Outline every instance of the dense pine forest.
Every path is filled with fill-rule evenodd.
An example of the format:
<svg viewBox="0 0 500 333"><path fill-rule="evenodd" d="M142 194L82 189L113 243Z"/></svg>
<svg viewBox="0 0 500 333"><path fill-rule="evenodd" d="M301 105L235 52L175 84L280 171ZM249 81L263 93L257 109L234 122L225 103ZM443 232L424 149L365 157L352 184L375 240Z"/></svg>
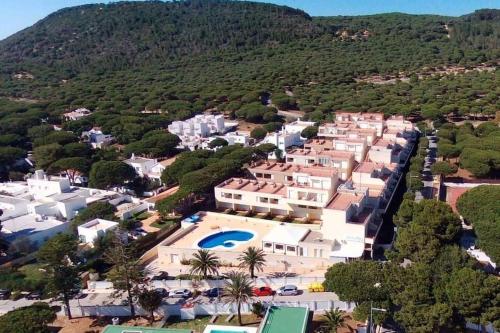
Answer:
<svg viewBox="0 0 500 333"><path fill-rule="evenodd" d="M17 33L0 42L0 97L16 100L28 99L36 103L15 106L21 110L12 115L7 112L10 103L4 102L0 122L1 129L11 126L10 119L19 116L19 112L30 111L22 118L56 117L67 109L83 107L102 113L94 123L105 127L108 120L112 120L108 128L127 121L114 119L118 115L127 115L135 125L143 123L141 110L162 110L160 124L214 108L235 115L242 109L258 109L263 97L271 94L274 104L281 109L299 109L307 113L304 117L317 121L328 119L332 111L338 109L380 111L390 114L397 113L420 115L426 118L435 118L447 114L493 114L499 107L499 79L496 67L500 54L500 10L482 10L460 17L450 17L393 13L368 16L344 17L311 17L304 12L286 7L260 3L208 0L169 2L125 2L79 6L57 11L31 27ZM457 75L432 74L434 70L459 66L472 69L481 63L490 71L473 71ZM376 84L369 80L373 78L395 78L390 84ZM139 131L132 140L139 139L144 131Z"/></svg>

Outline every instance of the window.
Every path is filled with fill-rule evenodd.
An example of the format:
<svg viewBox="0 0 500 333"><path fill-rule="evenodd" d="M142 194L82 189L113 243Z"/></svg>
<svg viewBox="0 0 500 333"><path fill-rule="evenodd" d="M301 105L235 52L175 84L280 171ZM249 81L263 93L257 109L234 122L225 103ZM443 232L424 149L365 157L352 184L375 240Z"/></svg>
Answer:
<svg viewBox="0 0 500 333"><path fill-rule="evenodd" d="M287 162L292 162L295 160L292 158L287 158Z"/></svg>
<svg viewBox="0 0 500 333"><path fill-rule="evenodd" d="M265 242L264 244L264 248L271 248L272 247L272 243L268 242Z"/></svg>
<svg viewBox="0 0 500 333"><path fill-rule="evenodd" d="M293 181L293 176L287 176L286 179L288 181Z"/></svg>
<svg viewBox="0 0 500 333"><path fill-rule="evenodd" d="M295 250L295 246L287 246L286 249L287 252L295 252L296 248Z"/></svg>
<svg viewBox="0 0 500 333"><path fill-rule="evenodd" d="M242 199L242 195L240 194L234 194L233 198L236 200L241 200Z"/></svg>
<svg viewBox="0 0 500 333"><path fill-rule="evenodd" d="M255 174L256 178L262 178L262 173L257 173Z"/></svg>
<svg viewBox="0 0 500 333"><path fill-rule="evenodd" d="M268 203L269 201L269 199L265 197L259 197L259 202L264 203Z"/></svg>
<svg viewBox="0 0 500 333"><path fill-rule="evenodd" d="M278 204L279 202L279 200L275 198L270 198L270 203L273 204Z"/></svg>
<svg viewBox="0 0 500 333"><path fill-rule="evenodd" d="M276 250L283 250L284 248L284 246L280 244L276 244L275 247Z"/></svg>
<svg viewBox="0 0 500 333"><path fill-rule="evenodd" d="M231 193L227 193L223 192L222 194L221 192L221 196L224 198L231 199L233 197Z"/></svg>

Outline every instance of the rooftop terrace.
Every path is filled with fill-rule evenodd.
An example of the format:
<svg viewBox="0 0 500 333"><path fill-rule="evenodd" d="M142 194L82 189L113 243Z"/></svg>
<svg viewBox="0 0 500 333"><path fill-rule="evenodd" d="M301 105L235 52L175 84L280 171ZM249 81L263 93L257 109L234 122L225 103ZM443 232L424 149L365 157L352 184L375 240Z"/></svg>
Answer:
<svg viewBox="0 0 500 333"><path fill-rule="evenodd" d="M363 200L364 196L363 194L353 193L347 193L337 192L332 199L327 205L326 208L329 209L341 210L345 210L352 204L360 203Z"/></svg>
<svg viewBox="0 0 500 333"><path fill-rule="evenodd" d="M252 172L265 172L263 171L277 172L291 175L294 173L299 173L308 174L312 176L321 177L331 177L332 175L337 173L336 169L331 167L316 165L318 166L304 166L287 163L263 162L250 167L249 170Z"/></svg>

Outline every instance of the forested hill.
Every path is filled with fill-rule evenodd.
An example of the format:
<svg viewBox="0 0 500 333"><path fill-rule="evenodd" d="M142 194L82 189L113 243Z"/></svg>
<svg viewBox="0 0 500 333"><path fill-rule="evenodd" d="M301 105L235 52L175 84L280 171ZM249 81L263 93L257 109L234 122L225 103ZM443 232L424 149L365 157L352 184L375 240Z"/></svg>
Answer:
<svg viewBox="0 0 500 333"><path fill-rule="evenodd" d="M83 70L87 67L99 67L103 69L121 68L125 65L145 65L156 61L163 62L175 57L197 54L201 52L226 49L239 50L257 46L286 43L301 37L310 36L317 30L310 17L304 12L283 6L248 2L210 1L193 0L177 2L123 2L107 4L86 5L59 10L29 28L17 33L0 43L0 61L7 64L19 61L47 66L58 65L74 70Z"/></svg>
<svg viewBox="0 0 500 333"><path fill-rule="evenodd" d="M0 42L0 97L33 99L42 101L44 112L59 114L66 109L83 107L108 113L128 112L135 114L142 110L161 110L170 121L215 108L232 114L259 100L260 93L273 94L273 101L286 99L285 90L291 91L294 97L282 105L307 112L304 117L318 121L327 119L334 109L381 111L390 114L424 113L435 116L452 112L468 113L472 111L490 114L499 108L497 94L499 72L494 70L500 58L500 10L483 10L460 17L394 13L363 16L312 17L300 10L269 4L238 1L209 0L168 2L126 2L86 5L57 11L34 25ZM465 77L441 79L432 75L432 68L463 66L471 68L483 62L494 71L470 73ZM389 85L371 84L370 78L387 76L405 79ZM414 80L423 75L427 80Z"/></svg>

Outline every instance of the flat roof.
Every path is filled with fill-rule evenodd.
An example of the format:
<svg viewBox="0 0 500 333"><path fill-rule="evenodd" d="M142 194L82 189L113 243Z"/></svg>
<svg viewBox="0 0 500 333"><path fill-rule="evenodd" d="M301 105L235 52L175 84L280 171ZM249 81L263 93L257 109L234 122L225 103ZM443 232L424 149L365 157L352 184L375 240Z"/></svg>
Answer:
<svg viewBox="0 0 500 333"><path fill-rule="evenodd" d="M271 306L266 315L266 319L264 325L262 326L261 333L306 333L309 317L309 309L302 307L283 307Z"/></svg>
<svg viewBox="0 0 500 333"><path fill-rule="evenodd" d="M5 220L1 222L2 226L2 231L8 238L15 238L24 236L28 236L32 234L53 228L61 225L62 224L67 223L55 219L51 217L45 220L42 219L38 221L35 216L26 214L21 216Z"/></svg>
<svg viewBox="0 0 500 333"><path fill-rule="evenodd" d="M114 227L118 225L118 223L113 221L103 219L99 219L97 218L78 226L78 228L82 228L96 230L105 230Z"/></svg>
<svg viewBox="0 0 500 333"><path fill-rule="evenodd" d="M250 167L249 170L255 172L262 172L267 171L286 174L301 173L308 174L312 176L323 177L330 177L334 174L337 174L336 168L325 166L304 166L295 164L287 163L265 162Z"/></svg>
<svg viewBox="0 0 500 333"><path fill-rule="evenodd" d="M363 161L362 163L358 164L358 165L353 171L353 172L366 173L371 173L375 170L378 170L383 168L383 166L384 165L373 162Z"/></svg>
<svg viewBox="0 0 500 333"><path fill-rule="evenodd" d="M364 197L364 195L362 194L337 192L330 202L327 204L326 208L329 209L341 210L345 210L353 203L357 203L361 202Z"/></svg>
<svg viewBox="0 0 500 333"><path fill-rule="evenodd" d="M192 330L184 329L179 329L157 328L150 327L134 326L111 325L107 325L102 333L192 333Z"/></svg>
<svg viewBox="0 0 500 333"><path fill-rule="evenodd" d="M349 151L329 150L315 151L317 150L311 149L294 149L288 152L287 153L287 157L292 155L307 156L328 156L334 158L342 158L349 159L354 157L354 153Z"/></svg>
<svg viewBox="0 0 500 333"><path fill-rule="evenodd" d="M263 181L243 179L244 178L231 178L216 186L219 188L223 188L227 189L238 190L248 192L254 192L272 194L282 196L286 196L286 189L284 184L280 183Z"/></svg>
<svg viewBox="0 0 500 333"><path fill-rule="evenodd" d="M262 241L265 242L280 243L288 245L298 245L300 241L302 241L308 233L309 233L310 229L284 224L280 224L275 227L267 234L263 237Z"/></svg>

